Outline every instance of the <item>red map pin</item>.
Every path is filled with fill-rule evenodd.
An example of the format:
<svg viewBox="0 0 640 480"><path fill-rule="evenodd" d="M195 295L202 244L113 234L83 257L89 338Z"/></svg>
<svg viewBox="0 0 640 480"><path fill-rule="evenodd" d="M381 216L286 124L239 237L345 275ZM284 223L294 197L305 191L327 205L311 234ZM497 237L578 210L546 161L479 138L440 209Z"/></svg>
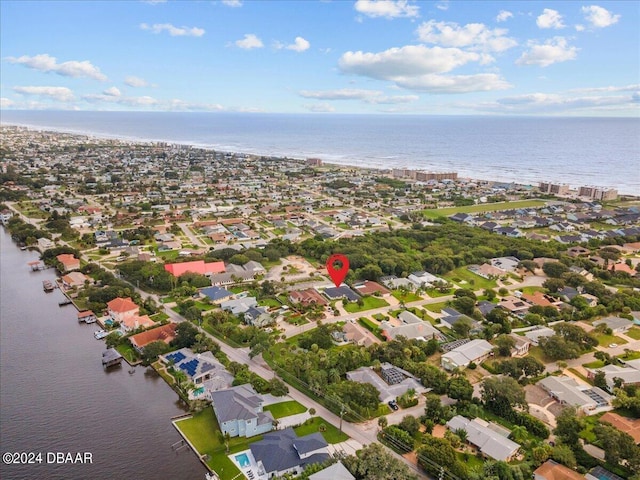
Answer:
<svg viewBox="0 0 640 480"><path fill-rule="evenodd" d="M348 259L345 255L341 254L332 254L328 259L326 263L327 272L331 278L337 288L341 284L346 277L348 273L349 269L349 263ZM336 268L335 263L340 262L342 267Z"/></svg>

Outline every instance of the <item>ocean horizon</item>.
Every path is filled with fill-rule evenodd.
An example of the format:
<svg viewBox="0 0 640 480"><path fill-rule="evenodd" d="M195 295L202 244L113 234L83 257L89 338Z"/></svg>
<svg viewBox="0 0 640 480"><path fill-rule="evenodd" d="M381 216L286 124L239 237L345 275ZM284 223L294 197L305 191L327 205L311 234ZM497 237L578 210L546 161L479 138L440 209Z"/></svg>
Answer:
<svg viewBox="0 0 640 480"><path fill-rule="evenodd" d="M176 143L221 151L300 159L318 157L326 163L378 169L406 168L441 172L455 171L462 177L494 181L536 185L543 180L567 184L574 188L586 185L617 189L620 194L640 195L640 119L625 117L526 117L318 114L271 114L257 113L30 111L3 110L0 124L131 141Z"/></svg>

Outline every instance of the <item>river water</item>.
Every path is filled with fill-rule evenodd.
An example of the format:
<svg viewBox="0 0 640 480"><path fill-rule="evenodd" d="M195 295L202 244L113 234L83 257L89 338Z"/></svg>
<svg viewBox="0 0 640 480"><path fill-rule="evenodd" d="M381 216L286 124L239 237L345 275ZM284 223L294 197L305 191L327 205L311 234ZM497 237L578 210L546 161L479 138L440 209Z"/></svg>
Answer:
<svg viewBox="0 0 640 480"><path fill-rule="evenodd" d="M206 471L189 448L176 453L170 446L181 438L170 422L171 417L185 413L176 394L155 372L138 366L132 375L127 365L108 371L103 370L100 359L105 342L95 340L92 333L98 327L78 323L74 306L59 307L58 302L64 298L60 292L43 293L42 280L56 278L53 269L32 273L26 263L38 259L37 252L22 251L13 243L5 230L0 228L0 452L42 452L42 463L25 465L0 465L0 478L5 480L40 479L93 479L153 479L202 480ZM47 463L47 452L90 452L93 464L61 464Z"/></svg>

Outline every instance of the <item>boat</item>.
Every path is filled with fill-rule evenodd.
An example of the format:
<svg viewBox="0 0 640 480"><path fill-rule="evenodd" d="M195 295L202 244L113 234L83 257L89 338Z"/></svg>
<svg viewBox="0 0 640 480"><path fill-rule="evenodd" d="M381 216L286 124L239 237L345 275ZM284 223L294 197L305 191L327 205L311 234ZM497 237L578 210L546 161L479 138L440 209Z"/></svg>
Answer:
<svg viewBox="0 0 640 480"><path fill-rule="evenodd" d="M43 286L43 290L46 292L50 292L54 290L54 284L49 280L45 280L42 282Z"/></svg>
<svg viewBox="0 0 640 480"><path fill-rule="evenodd" d="M102 339L109 335L109 332L106 331L102 329L101 329L94 332L94 337L98 340Z"/></svg>

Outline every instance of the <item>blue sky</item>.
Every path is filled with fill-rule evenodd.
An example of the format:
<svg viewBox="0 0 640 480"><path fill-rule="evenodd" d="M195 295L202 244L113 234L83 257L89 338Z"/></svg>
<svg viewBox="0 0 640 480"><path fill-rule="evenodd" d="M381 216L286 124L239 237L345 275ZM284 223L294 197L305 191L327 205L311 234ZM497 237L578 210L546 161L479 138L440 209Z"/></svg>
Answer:
<svg viewBox="0 0 640 480"><path fill-rule="evenodd" d="M620 116L640 115L640 3L636 1L556 1L530 2L371 0L298 1L242 0L193 1L34 1L1 0L0 5L0 99L2 109L44 109L317 113L493 114Z"/></svg>

